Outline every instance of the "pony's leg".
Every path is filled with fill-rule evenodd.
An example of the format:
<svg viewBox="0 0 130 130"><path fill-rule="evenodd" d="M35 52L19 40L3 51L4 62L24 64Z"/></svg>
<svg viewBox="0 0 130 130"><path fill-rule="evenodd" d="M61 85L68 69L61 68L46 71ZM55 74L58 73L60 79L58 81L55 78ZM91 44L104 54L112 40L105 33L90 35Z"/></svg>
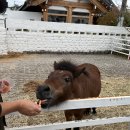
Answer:
<svg viewBox="0 0 130 130"><path fill-rule="evenodd" d="M92 108L92 114L96 114L97 112L96 113L96 108Z"/></svg>
<svg viewBox="0 0 130 130"><path fill-rule="evenodd" d="M74 130L80 130L80 128L78 127L74 128L72 129ZM71 130L71 128L67 128L66 130Z"/></svg>
<svg viewBox="0 0 130 130"><path fill-rule="evenodd" d="M83 112L82 111L78 111L74 114L75 120L81 120L83 116ZM76 127L74 128L72 129L74 130L80 130L80 127Z"/></svg>
<svg viewBox="0 0 130 130"><path fill-rule="evenodd" d="M66 121L72 121L73 119L73 115L71 111L64 111L65 117L66 117ZM66 130L71 130L71 128L67 128Z"/></svg>
<svg viewBox="0 0 130 130"><path fill-rule="evenodd" d="M66 128L68 129L64 129L67 130L71 130L71 128Z"/></svg>
<svg viewBox="0 0 130 130"><path fill-rule="evenodd" d="M88 115L90 114L91 110L91 108L86 108L85 114Z"/></svg>
<svg viewBox="0 0 130 130"><path fill-rule="evenodd" d="M74 130L80 130L80 128L78 127L74 128L72 129Z"/></svg>

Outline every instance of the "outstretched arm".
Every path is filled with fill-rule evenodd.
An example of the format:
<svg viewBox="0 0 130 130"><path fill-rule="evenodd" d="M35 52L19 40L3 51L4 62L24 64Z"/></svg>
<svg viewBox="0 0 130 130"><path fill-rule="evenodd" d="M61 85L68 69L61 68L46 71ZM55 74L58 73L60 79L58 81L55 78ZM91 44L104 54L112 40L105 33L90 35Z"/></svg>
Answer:
<svg viewBox="0 0 130 130"><path fill-rule="evenodd" d="M0 105L0 116L4 116L5 115L13 112L17 112L17 111L22 114L24 115L31 116L38 115L41 111L41 106L29 100L16 100L18 101L6 102L1 102Z"/></svg>

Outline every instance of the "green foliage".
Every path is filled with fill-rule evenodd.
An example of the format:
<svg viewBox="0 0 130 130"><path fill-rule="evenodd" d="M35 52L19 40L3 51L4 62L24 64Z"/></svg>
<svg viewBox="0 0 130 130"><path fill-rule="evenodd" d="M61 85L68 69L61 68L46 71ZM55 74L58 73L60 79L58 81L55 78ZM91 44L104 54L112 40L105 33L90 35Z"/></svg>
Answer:
<svg viewBox="0 0 130 130"><path fill-rule="evenodd" d="M117 26L118 22L119 13L115 10L111 10L113 11L107 13L107 14L103 16L98 18L97 23L97 24L102 25ZM130 27L130 12L126 12L124 15L124 21L123 26Z"/></svg>
<svg viewBox="0 0 130 130"><path fill-rule="evenodd" d="M113 7L111 11L106 13L104 16L98 18L97 23L100 25L106 25L113 26L117 26L118 20L119 12L118 8L114 7Z"/></svg>
<svg viewBox="0 0 130 130"><path fill-rule="evenodd" d="M99 25L103 25L116 26L118 22L118 20L117 22L118 17L117 13L113 11L108 12L106 15L105 15L101 17L98 18L97 22Z"/></svg>
<svg viewBox="0 0 130 130"><path fill-rule="evenodd" d="M124 24L123 22L124 26L129 27L130 27L130 13L128 12L126 12L124 16Z"/></svg>

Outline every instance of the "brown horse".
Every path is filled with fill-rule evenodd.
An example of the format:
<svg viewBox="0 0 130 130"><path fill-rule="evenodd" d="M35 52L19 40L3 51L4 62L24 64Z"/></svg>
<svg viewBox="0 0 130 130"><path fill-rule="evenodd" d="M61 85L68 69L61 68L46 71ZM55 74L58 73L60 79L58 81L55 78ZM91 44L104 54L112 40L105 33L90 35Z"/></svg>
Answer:
<svg viewBox="0 0 130 130"><path fill-rule="evenodd" d="M87 98L92 97L98 97L100 93L101 89L101 81L100 72L98 68L94 65L86 63L78 66L68 61L64 61L64 60L57 63L55 61L54 66L54 71L49 74L48 79L45 80L44 84L38 87L36 93L37 98L41 100L46 100L46 103L42 105L43 108L52 106L60 103L66 100L71 99ZM91 109L77 109L75 110L66 110L65 112L65 116L67 121L71 121L73 116L75 117L75 120L81 120L84 114L89 110ZM96 113L96 111L94 107L93 109L93 113ZM74 130L79 130L79 128L74 128ZM68 130L72 129L70 128L66 129Z"/></svg>

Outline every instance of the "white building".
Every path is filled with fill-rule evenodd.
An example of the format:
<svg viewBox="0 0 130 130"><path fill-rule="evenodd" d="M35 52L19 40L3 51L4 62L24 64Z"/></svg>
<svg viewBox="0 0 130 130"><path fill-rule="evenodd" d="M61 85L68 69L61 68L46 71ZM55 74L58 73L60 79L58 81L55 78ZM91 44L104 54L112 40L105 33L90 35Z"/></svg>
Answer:
<svg viewBox="0 0 130 130"><path fill-rule="evenodd" d="M4 15L5 18L16 19L28 20L37 21L41 21L41 15L43 15L39 12L35 12L21 11L15 11L11 10L8 8Z"/></svg>

